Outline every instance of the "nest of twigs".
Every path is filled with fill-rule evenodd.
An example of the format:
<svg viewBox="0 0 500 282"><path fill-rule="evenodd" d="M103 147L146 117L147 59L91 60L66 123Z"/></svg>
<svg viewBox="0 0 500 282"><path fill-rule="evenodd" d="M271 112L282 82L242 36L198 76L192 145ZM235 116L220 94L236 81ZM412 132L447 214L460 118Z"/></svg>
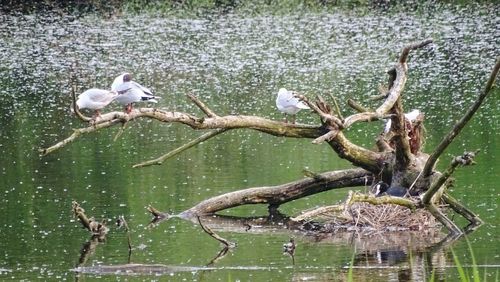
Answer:
<svg viewBox="0 0 500 282"><path fill-rule="evenodd" d="M358 202L348 206L341 210L329 211L316 215L314 220L320 220L324 222L320 227L321 231L327 232L348 231L412 231L425 230L440 226L434 217L427 211L423 209L412 210L406 207L392 204L374 205L368 203Z"/></svg>

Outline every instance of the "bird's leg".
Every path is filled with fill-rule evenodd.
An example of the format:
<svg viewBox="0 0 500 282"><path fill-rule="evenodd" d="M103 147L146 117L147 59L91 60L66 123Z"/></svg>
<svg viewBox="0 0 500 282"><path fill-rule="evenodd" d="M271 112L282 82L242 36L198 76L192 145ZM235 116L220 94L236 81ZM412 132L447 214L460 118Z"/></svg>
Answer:
<svg viewBox="0 0 500 282"><path fill-rule="evenodd" d="M125 108L125 113L130 114L132 110L132 104L130 103L131 104L127 104Z"/></svg>
<svg viewBox="0 0 500 282"><path fill-rule="evenodd" d="M288 123L288 116L285 112L284 116L285 118L284 119L284 123Z"/></svg>
<svg viewBox="0 0 500 282"><path fill-rule="evenodd" d="M291 120L292 118L291 123L291 124L295 124L296 120L296 115L291 115Z"/></svg>

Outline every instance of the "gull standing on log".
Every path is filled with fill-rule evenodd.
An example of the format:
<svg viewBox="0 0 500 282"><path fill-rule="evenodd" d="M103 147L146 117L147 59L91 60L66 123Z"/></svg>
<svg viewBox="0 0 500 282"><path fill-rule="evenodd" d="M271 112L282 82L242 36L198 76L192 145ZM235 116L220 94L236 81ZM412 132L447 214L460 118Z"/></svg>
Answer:
<svg viewBox="0 0 500 282"><path fill-rule="evenodd" d="M155 103L159 102L155 99L159 99L161 97L154 96L152 92L147 88L132 80L132 76L128 73L125 73L115 78L112 84L111 89L119 94L116 98L117 102L125 106L125 112L129 114L132 110L132 103L143 101L151 102Z"/></svg>
<svg viewBox="0 0 500 282"><path fill-rule="evenodd" d="M85 91L79 95L76 104L79 109L83 109L87 108L88 109L95 110L95 117L100 116L100 110L106 106L118 97L118 93L114 91L105 90L101 89L93 88Z"/></svg>
<svg viewBox="0 0 500 282"><path fill-rule="evenodd" d="M294 97L293 92L288 90L284 88L280 88L278 93L276 101L276 105L279 111L283 112L286 115L291 115L292 119L291 123L295 125L295 115L302 109L311 109L302 101L301 101L296 97ZM288 122L287 116L284 122Z"/></svg>

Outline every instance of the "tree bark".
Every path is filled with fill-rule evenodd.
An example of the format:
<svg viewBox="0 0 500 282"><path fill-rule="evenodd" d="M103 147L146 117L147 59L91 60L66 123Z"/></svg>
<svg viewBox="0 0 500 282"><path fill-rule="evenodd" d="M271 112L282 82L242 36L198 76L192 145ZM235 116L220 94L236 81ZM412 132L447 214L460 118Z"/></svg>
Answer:
<svg viewBox="0 0 500 282"><path fill-rule="evenodd" d="M231 192L205 200L181 214L181 216L186 217L212 214L222 210L242 205L253 204L268 204L276 207L284 203L298 199L307 196L337 188L360 186L370 182L372 177L370 173L363 169L358 168L356 169L350 169L319 174L312 178L308 178L276 186L257 187Z"/></svg>

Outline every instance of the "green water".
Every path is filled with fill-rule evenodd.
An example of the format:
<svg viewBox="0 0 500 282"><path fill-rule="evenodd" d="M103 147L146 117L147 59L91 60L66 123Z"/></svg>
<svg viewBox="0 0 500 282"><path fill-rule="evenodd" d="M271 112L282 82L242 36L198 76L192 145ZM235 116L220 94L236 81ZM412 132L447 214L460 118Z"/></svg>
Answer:
<svg viewBox="0 0 500 282"><path fill-rule="evenodd" d="M429 37L434 37L435 45L410 55L408 83L404 93L406 110L418 108L425 112L428 137L426 149L431 150L482 90L500 48L499 6L490 4L463 8L447 8L428 14L396 14L339 12L250 17L231 15L208 19L168 19L137 16L102 18L90 15L80 18L57 15L0 15L0 194L0 280L83 280L104 279L233 281L342 280L347 276L347 267L356 248L355 280L403 281L429 279L431 267L440 266L438 274L451 282L459 278L448 247L435 252L417 246L419 234L408 234L400 240L411 243L402 251L396 248L392 237L374 236L378 243L370 249L370 241L352 234L321 238L288 232L279 225L266 233L263 226L247 232L222 230L221 235L238 243L238 247L211 266L216 269L166 272L156 275L132 276L88 273L76 274L72 269L77 266L119 265L127 262L203 268L222 248L195 224L174 218L148 229L151 217L144 207L151 205L163 211L178 213L209 197L242 188L280 184L302 178L303 167L319 172L352 167L349 163L336 157L327 145L314 145L308 140L279 138L248 130L232 131L200 144L160 166L132 170L133 164L161 155L200 135L188 127L143 120L131 122L121 137L113 142L118 127L88 135L45 157L38 156L38 148L48 146L70 135L73 128L85 126L70 113L70 67L77 62L78 91L93 87L108 88L115 77L125 71L132 72L137 80L163 98L156 107L202 115L183 95L188 92L196 94L219 115L236 114L258 115L277 120L283 119L274 106L275 93L282 86L311 95L332 93L339 98L345 116L352 112L344 103L349 96L361 101L377 92L378 86L386 81L385 71L393 65L403 45ZM492 281L498 276L500 260L498 203L499 107L498 89L488 99L468 126L441 158L438 168L444 169L452 156L480 148L476 166L458 169L452 194L476 212L487 223L469 236L481 275ZM83 262L79 263L82 247L91 237L71 215L71 200L77 200L93 217L109 219L110 233ZM288 215L294 215L303 210L344 200L349 190L340 189L285 204L279 210ZM371 147L373 138L384 127L381 122L375 129L362 124L349 130L347 135L361 145ZM221 213L236 216L266 216L266 206L247 206ZM123 214L131 227L132 255L128 256L127 235L113 226L114 218ZM452 245L464 267L472 264L466 242L461 239ZM297 239L296 264L281 253L281 247L292 235ZM317 116L303 111L297 117L301 123L318 124ZM388 253L392 251L392 259L374 259Z"/></svg>

